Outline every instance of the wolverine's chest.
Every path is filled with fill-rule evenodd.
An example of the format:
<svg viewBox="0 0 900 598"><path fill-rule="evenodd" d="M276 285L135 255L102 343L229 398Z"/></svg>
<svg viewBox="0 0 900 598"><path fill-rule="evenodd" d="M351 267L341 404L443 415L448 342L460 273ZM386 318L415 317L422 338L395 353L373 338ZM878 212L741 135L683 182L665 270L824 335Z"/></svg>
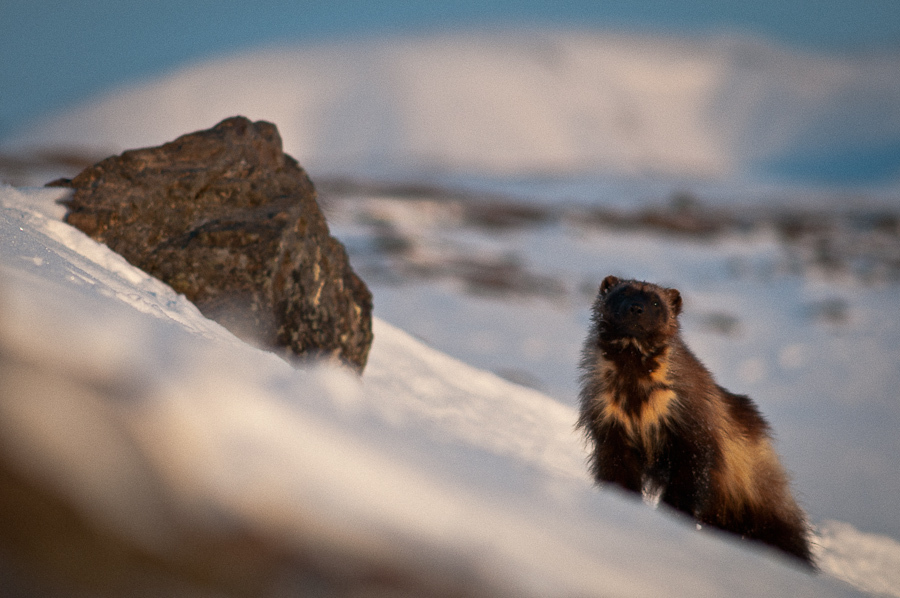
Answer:
<svg viewBox="0 0 900 598"><path fill-rule="evenodd" d="M677 395L671 384L668 362L664 353L653 359L636 359L629 355L622 359L599 356L595 371L599 379L598 395L594 397L594 407L598 422L621 430L635 447L654 452L674 415L678 400Z"/></svg>

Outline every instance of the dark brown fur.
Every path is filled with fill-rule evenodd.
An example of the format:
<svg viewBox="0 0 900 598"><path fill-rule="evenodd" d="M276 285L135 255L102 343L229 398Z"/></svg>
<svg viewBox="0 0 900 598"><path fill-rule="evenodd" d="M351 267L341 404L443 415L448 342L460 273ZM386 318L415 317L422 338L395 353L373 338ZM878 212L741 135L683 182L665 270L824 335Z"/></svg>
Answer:
<svg viewBox="0 0 900 598"><path fill-rule="evenodd" d="M788 479L773 448L768 425L748 396L736 395L717 385L710 373L684 344L679 332L678 317L683 303L678 291L643 282L606 277L593 307L592 326L583 350L580 426L592 443L591 470L598 482L615 484L637 494L648 488L659 492L662 501L708 525L774 546L812 566L805 515L790 494Z"/></svg>

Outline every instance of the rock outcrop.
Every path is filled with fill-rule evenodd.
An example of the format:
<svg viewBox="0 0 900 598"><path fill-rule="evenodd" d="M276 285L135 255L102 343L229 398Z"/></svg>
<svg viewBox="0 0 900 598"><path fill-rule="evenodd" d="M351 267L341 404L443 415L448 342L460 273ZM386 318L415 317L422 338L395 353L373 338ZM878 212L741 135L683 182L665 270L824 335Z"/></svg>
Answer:
<svg viewBox="0 0 900 598"><path fill-rule="evenodd" d="M284 151L275 125L234 116L208 130L191 133L158 147L132 150L103 160L71 179L49 183L74 189L65 220L126 258L129 262L164 281L196 304L200 311L248 341L267 347L284 347L297 356L331 356L362 372L372 339L371 319L372 295L363 281L351 269L344 246L332 237L316 199L316 191L306 172Z"/></svg>

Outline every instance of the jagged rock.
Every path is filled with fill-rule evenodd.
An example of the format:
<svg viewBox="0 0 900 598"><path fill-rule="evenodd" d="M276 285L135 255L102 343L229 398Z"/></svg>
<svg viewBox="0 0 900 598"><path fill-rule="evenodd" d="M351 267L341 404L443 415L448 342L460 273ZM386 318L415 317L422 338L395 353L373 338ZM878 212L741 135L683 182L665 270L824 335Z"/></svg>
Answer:
<svg viewBox="0 0 900 598"><path fill-rule="evenodd" d="M205 314L243 338L267 347L286 347L297 356L322 355L336 357L362 372L372 339L371 323L372 295L363 281L351 269L344 246L332 237L316 199L315 188L306 173L292 157L283 153L280 136L274 124L233 116L210 129L189 134L158 147L126 151L86 169L73 179L49 183L74 188L74 195L67 203L66 221L125 257L130 263L159 278L190 299Z"/></svg>

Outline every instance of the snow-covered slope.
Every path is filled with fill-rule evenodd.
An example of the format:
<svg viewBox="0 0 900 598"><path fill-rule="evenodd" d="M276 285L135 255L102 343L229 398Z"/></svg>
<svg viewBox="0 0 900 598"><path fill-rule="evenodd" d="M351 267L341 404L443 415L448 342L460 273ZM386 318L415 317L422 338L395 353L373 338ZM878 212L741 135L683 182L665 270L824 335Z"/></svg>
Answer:
<svg viewBox="0 0 900 598"><path fill-rule="evenodd" d="M93 523L151 554L165 554L186 524L195 535L239 528L304 554L314 551L318 569L349 579L367 567L380 567L418 587L489 596L851 596L857 593L824 575L812 577L781 564L776 557L676 521L647 507L592 487L582 468L583 448L571 429L575 412L551 399L444 356L379 320L369 365L362 380L322 366L298 369L269 353L247 346L204 317L186 300L55 218L60 190L28 190L0 187L0 356L5 377L0 398L3 463L56 492ZM831 530L839 546L849 534L887 559L865 579L887 587L896 580L897 543L867 541L864 535L835 526ZM825 547L830 559L856 572L852 558Z"/></svg>
<svg viewBox="0 0 900 598"><path fill-rule="evenodd" d="M900 596L900 546L895 515L900 334L895 268L861 255L862 275L807 269L806 260L828 262L844 245L873 243L888 263L896 246L896 191L881 190L867 238L844 234L789 252L766 227L705 243L591 226L582 217L599 204L629 209L666 204L673 190L687 190L706 203L843 208L859 196L771 184L776 175L794 176L855 162L863 178L895 181L900 152L900 82L897 55L843 58L795 53L747 38L715 37L693 40L580 32L541 32L522 34L458 34L304 47L271 48L197 64L78 106L1 145L14 158L39 148L93 148L102 154L164 142L237 113L277 123L287 148L318 181L329 176L451 181L477 196L500 191L576 214L525 228L474 228L457 206L438 197L417 206L415 192L398 198L347 196L329 217L335 234L349 245L355 267L370 268L377 314L407 331L377 320L369 366L361 380L327 368L300 369L240 342L172 291L60 221L59 190L0 188L0 473L8 466L58 494L94 524L163 561L184 533L217 538L237 530L276 542L326 579L404 580L420 594L682 596L856 595L834 576L875 595ZM609 272L681 287L688 303L683 321L688 341L729 389L751 394L769 417L800 497L813 516L823 574L813 579L757 553L589 484L582 444L573 433L575 369L592 289ZM372 247L385 230L405 243L418 263L513 267L551 286L550 298L474 296L452 279L436 278L399 286ZM556 398L505 381L424 345L408 332L470 363L541 387ZM276 583L297 590L290 574Z"/></svg>
<svg viewBox="0 0 900 598"><path fill-rule="evenodd" d="M4 145L9 148L74 146L106 153L161 143L186 132L209 127L225 117L240 114L277 123L286 142L286 150L317 176L369 173L392 176L463 171L505 175L570 175L574 173L674 174L686 177L713 177L755 174L834 180L886 180L900 176L900 56L837 57L793 52L755 39L731 36L684 39L592 32L534 31L515 33L459 33L303 47L275 47L187 66L169 75L101 96L45 121Z"/></svg>

